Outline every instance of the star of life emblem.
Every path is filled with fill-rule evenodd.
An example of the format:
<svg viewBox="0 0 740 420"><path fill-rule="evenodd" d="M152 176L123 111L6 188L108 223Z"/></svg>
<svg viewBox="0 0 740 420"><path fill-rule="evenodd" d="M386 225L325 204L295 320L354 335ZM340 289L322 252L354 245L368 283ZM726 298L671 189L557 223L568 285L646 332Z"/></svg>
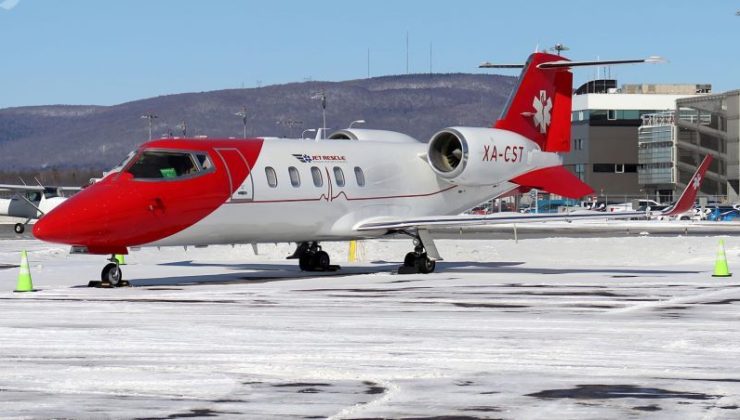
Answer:
<svg viewBox="0 0 740 420"><path fill-rule="evenodd" d="M532 104L535 110L533 117L534 123L536 127L539 125L540 133L545 134L551 122L551 116L552 102L551 98L548 98L545 90L540 90L539 97L535 96Z"/></svg>
<svg viewBox="0 0 740 420"><path fill-rule="evenodd" d="M692 184L693 189L695 189L695 190L699 188L701 183L701 175L696 174L698 175L693 179Z"/></svg>

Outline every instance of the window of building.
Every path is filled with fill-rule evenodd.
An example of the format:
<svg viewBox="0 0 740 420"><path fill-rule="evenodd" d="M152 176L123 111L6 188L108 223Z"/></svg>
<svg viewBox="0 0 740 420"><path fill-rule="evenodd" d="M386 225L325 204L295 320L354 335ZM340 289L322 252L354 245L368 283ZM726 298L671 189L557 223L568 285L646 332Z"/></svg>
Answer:
<svg viewBox="0 0 740 420"><path fill-rule="evenodd" d="M627 173L636 173L638 168L638 165L636 164L624 164L624 172Z"/></svg>
<svg viewBox="0 0 740 420"><path fill-rule="evenodd" d="M614 171L615 165L613 164L606 164L600 163L602 164L593 164L593 172L596 173L613 173Z"/></svg>
<svg viewBox="0 0 740 420"><path fill-rule="evenodd" d="M323 185L323 177L320 169L319 168L314 166L315 167L311 167L311 173L314 185L317 187L322 187Z"/></svg>
<svg viewBox="0 0 740 420"><path fill-rule="evenodd" d="M363 171L360 167L354 167L354 171L357 183L357 185L361 187L365 186L365 177Z"/></svg>
<svg viewBox="0 0 740 420"><path fill-rule="evenodd" d="M345 180L343 172L341 168L339 167L334 167L333 170L335 181L338 187L344 187L345 183Z"/></svg>
<svg viewBox="0 0 740 420"><path fill-rule="evenodd" d="M300 174L297 168L292 166L288 168L289 176L291 184L294 187L299 187L301 182L300 179Z"/></svg>
<svg viewBox="0 0 740 420"><path fill-rule="evenodd" d="M276 173L273 167L266 167L265 170L267 180L268 184L271 188L276 188L278 183Z"/></svg>
<svg viewBox="0 0 740 420"><path fill-rule="evenodd" d="M624 173L624 164L615 164L614 172L619 173Z"/></svg>
<svg viewBox="0 0 740 420"><path fill-rule="evenodd" d="M575 150L583 150L583 147L584 143L583 139L574 139L574 143L573 148Z"/></svg>
<svg viewBox="0 0 740 420"><path fill-rule="evenodd" d="M128 168L127 172L131 173L135 179L171 179L196 174L201 171L191 153L171 151L150 151L143 151L136 159L134 163Z"/></svg>
<svg viewBox="0 0 740 420"><path fill-rule="evenodd" d="M615 110L608 110L607 113L607 120L616 120L617 118L617 111Z"/></svg>

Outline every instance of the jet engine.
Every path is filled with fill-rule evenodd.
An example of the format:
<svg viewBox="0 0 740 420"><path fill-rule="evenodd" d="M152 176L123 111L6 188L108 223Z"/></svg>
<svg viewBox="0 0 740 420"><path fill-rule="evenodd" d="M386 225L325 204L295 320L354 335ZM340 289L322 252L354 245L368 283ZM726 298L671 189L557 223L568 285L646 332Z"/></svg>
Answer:
<svg viewBox="0 0 740 420"><path fill-rule="evenodd" d="M437 175L452 183L471 186L491 185L510 180L543 164L559 165L561 160L553 153L541 152L537 144L518 134L510 131L492 128L462 127L450 127L442 130L433 135L428 144L427 158L430 165Z"/></svg>

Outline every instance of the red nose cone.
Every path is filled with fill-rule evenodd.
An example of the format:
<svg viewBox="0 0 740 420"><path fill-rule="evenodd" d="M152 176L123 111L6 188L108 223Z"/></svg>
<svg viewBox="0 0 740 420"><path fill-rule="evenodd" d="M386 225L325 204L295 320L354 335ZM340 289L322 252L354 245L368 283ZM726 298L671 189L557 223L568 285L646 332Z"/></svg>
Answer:
<svg viewBox="0 0 740 420"><path fill-rule="evenodd" d="M63 243L68 234L67 224L63 223L63 219L54 215L52 211L39 219L33 226L33 235L38 239L49 242L61 242Z"/></svg>

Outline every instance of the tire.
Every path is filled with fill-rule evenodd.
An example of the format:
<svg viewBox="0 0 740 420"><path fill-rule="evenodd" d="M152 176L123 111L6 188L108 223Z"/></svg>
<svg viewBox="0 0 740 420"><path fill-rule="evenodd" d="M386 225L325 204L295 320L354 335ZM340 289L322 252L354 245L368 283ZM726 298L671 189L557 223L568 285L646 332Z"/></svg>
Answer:
<svg viewBox="0 0 740 420"><path fill-rule="evenodd" d="M321 271L327 271L330 266L330 258L328 254L324 251L318 251L315 255L313 259L314 263L314 269Z"/></svg>
<svg viewBox="0 0 740 420"><path fill-rule="evenodd" d="M313 267L312 262L314 254L310 253L303 253L299 258L299 268L303 271L313 271Z"/></svg>
<svg viewBox="0 0 740 420"><path fill-rule="evenodd" d="M436 267L436 261L429 259L426 253L423 253L416 261L416 267L419 273L426 274L430 273L434 271Z"/></svg>
<svg viewBox="0 0 740 420"><path fill-rule="evenodd" d="M122 273L119 266L114 263L108 263L104 268L101 273L101 281L104 283L109 283L111 286L116 287L121 283L122 279Z"/></svg>
<svg viewBox="0 0 740 420"><path fill-rule="evenodd" d="M407 267L414 267L416 263L417 255L413 252L408 252L405 257L403 265Z"/></svg>
<svg viewBox="0 0 740 420"><path fill-rule="evenodd" d="M14 227L14 230L16 234L21 234L25 231L25 227L24 224L20 223L16 223Z"/></svg>

